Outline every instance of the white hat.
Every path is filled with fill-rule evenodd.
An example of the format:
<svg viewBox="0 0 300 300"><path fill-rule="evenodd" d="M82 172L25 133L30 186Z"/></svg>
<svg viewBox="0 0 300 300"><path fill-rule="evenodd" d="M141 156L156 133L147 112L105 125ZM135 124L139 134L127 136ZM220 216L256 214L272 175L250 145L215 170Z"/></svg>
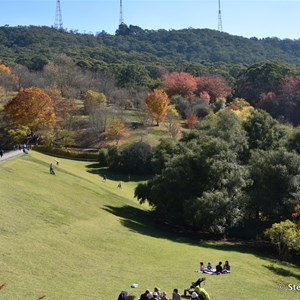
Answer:
<svg viewBox="0 0 300 300"><path fill-rule="evenodd" d="M191 296L193 298L197 298L198 296L196 292L193 292Z"/></svg>

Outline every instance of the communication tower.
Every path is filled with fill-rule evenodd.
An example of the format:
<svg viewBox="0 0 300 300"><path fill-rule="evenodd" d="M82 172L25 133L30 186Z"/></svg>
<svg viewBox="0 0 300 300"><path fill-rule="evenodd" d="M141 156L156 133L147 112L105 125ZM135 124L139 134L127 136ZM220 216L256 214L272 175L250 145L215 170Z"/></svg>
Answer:
<svg viewBox="0 0 300 300"><path fill-rule="evenodd" d="M57 0L56 3L56 11L55 22L54 27L58 29L62 29L63 27L62 16L61 11L60 0Z"/></svg>
<svg viewBox="0 0 300 300"><path fill-rule="evenodd" d="M119 23L120 25L124 23L123 13L123 9L122 0L120 0L120 10Z"/></svg>
<svg viewBox="0 0 300 300"><path fill-rule="evenodd" d="M222 24L221 9L221 5L220 0L218 0L218 8L219 6L218 15L218 30L222 32Z"/></svg>

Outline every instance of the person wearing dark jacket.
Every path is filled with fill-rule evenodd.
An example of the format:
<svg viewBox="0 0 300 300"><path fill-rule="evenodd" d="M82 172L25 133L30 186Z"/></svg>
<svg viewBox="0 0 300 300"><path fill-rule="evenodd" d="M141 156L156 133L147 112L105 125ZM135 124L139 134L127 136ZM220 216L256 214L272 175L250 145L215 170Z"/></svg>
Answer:
<svg viewBox="0 0 300 300"><path fill-rule="evenodd" d="M147 290L142 294L140 296L140 300L148 300L147 294L148 295L150 291L149 289L145 289Z"/></svg>
<svg viewBox="0 0 300 300"><path fill-rule="evenodd" d="M222 266L222 262L218 262L220 263L216 266L216 273L222 273L223 267Z"/></svg>

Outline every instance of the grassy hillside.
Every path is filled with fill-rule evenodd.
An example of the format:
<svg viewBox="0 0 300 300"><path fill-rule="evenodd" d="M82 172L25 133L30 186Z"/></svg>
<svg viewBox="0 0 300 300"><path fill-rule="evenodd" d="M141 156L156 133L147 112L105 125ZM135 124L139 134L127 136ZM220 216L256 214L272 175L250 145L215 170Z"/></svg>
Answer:
<svg viewBox="0 0 300 300"><path fill-rule="evenodd" d="M117 189L118 182L108 175L108 180L104 183L95 164L61 159L60 166L56 168L56 176L50 175L48 169L49 163L55 160L51 157L30 151L31 154L0 163L0 284L7 283L0 293L1 299L37 299L45 294L47 299L68 300L103 299L116 299L122 288L139 296L147 288L158 286L170 296L173 288L178 287L180 292L200 276L193 271L198 268L200 260L206 262L211 261L214 265L220 260L228 259L231 263L233 271L230 275L207 276L205 287L213 299L275 299L279 300L299 299L299 291L279 291L278 282L298 284L300 279L300 270L295 266L282 265L246 247L236 245L193 241L174 235L165 233L157 228L147 211L147 207L140 206L133 197L133 192L136 182L122 182L122 189ZM138 289L130 289L131 283L139 283Z"/></svg>

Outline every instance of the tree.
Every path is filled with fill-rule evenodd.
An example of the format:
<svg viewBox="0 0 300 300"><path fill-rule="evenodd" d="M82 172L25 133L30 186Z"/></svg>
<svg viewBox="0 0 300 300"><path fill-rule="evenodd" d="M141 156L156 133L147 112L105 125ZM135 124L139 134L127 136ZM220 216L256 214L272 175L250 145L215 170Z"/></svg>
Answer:
<svg viewBox="0 0 300 300"><path fill-rule="evenodd" d="M164 120L168 110L169 100L168 96L164 91L159 89L154 90L148 94L145 100L145 105L147 109L157 123L157 126L159 126L159 123Z"/></svg>
<svg viewBox="0 0 300 300"><path fill-rule="evenodd" d="M44 86L51 87L49 88L59 89L62 93L63 97L78 97L82 91L87 90L90 83L85 77L83 73L78 66L76 66L72 59L64 55L58 55L54 57L53 62L51 62L44 67L42 73Z"/></svg>
<svg viewBox="0 0 300 300"><path fill-rule="evenodd" d="M162 139L158 145L155 148L153 155L152 164L155 174L158 174L162 172L162 171L166 166L166 165L171 158L180 153L180 146L174 140L166 139Z"/></svg>
<svg viewBox="0 0 300 300"><path fill-rule="evenodd" d="M185 122L189 129L195 128L194 127L196 124L198 120L197 116L193 113L191 113L187 115Z"/></svg>
<svg viewBox="0 0 300 300"><path fill-rule="evenodd" d="M56 127L63 128L68 129L66 130L71 130L75 115L78 113L79 108L75 101L69 100L65 98L63 98L60 90L56 89L46 89L47 93L50 97L51 98L55 113L56 117Z"/></svg>
<svg viewBox="0 0 300 300"><path fill-rule="evenodd" d="M258 224L263 221L271 222L272 223L284 220L291 217L291 213L300 200L300 188L299 181L300 159L299 155L289 152L284 149L266 151L260 150L253 151L249 163L250 177L252 181L252 184L249 190L250 199L248 211L251 212L257 223Z"/></svg>
<svg viewBox="0 0 300 300"><path fill-rule="evenodd" d="M51 99L47 93L43 90L38 88L32 87L21 91L10 101L4 106L4 113L7 120L10 128L18 128L22 126L28 127L32 136L38 133L39 130L52 130L56 122L56 118L53 105Z"/></svg>
<svg viewBox="0 0 300 300"><path fill-rule="evenodd" d="M183 72L174 72L170 73L164 74L162 79L163 81L163 85L167 88L167 92L170 97L174 95L180 95L183 97L190 98L193 94L197 87L196 81L194 77L191 74Z"/></svg>
<svg viewBox="0 0 300 300"><path fill-rule="evenodd" d="M105 134L108 141L115 141L117 146L120 140L120 139L126 136L128 136L128 132L126 129L125 123L122 120L118 119L113 119L109 124L106 130Z"/></svg>
<svg viewBox="0 0 300 300"><path fill-rule="evenodd" d="M135 191L135 195L141 203L148 201L150 205L154 207L158 215L162 218L175 223L192 225L197 229L213 231L218 227L218 232L224 232L225 229L233 225L241 217L239 213L242 205L241 200L243 194L242 190L246 185L246 174L245 169L236 163L236 154L232 152L227 143L219 139L205 136L199 138L195 138L184 144L180 143L181 148L179 154L173 156L165 152L170 158L167 162L159 162L166 166L161 172L144 184L139 185ZM207 195L211 195L218 192L219 197L209 197L215 201L216 209L208 211L209 219L215 222L209 224L205 221L208 216L201 214L202 205L200 204L198 199L207 199Z"/></svg>
<svg viewBox="0 0 300 300"><path fill-rule="evenodd" d="M280 260L284 260L288 257L287 256L289 250L300 250L300 237L297 231L296 224L289 220L286 220L279 223L274 223L271 228L270 228L265 231L265 235L270 239L272 243L276 245L277 247L279 258Z"/></svg>
<svg viewBox="0 0 300 300"><path fill-rule="evenodd" d="M279 147L285 134L284 129L278 125L280 124L267 113L261 110L254 111L244 122L243 126L246 131L248 138L249 149L263 149L261 150L275 149Z"/></svg>
<svg viewBox="0 0 300 300"><path fill-rule="evenodd" d="M135 89L142 86L147 86L148 83L150 79L150 77L147 71L143 65L133 64L129 64L122 66L118 72L117 77L117 82L118 86L122 88Z"/></svg>
<svg viewBox="0 0 300 300"><path fill-rule="evenodd" d="M97 92L92 90L88 90L83 96L84 104L85 111L88 113L93 110L97 107L101 107L106 106L106 102L107 102L106 96L102 93Z"/></svg>
<svg viewBox="0 0 300 300"><path fill-rule="evenodd" d="M130 173L131 174L151 174L152 172L151 161L153 155L153 151L151 146L143 142L137 142L128 146L123 150L122 154L123 170Z"/></svg>
<svg viewBox="0 0 300 300"><path fill-rule="evenodd" d="M231 89L227 84L224 79L220 76L202 76L196 78L197 87L197 91L196 93L201 97L208 99L207 94L209 95L209 99L211 103L213 103L219 98L223 98L229 95L231 91Z"/></svg>
<svg viewBox="0 0 300 300"><path fill-rule="evenodd" d="M254 109L245 99L241 98L234 98L233 100L228 107L228 109L232 110L240 119L240 120L244 121L247 120L254 111Z"/></svg>
<svg viewBox="0 0 300 300"><path fill-rule="evenodd" d="M276 96L274 100L278 107L276 116L281 117L286 121L291 123L294 125L299 125L300 123L299 112L300 114L300 76L287 76L286 78L282 79L279 85L278 91Z"/></svg>
<svg viewBox="0 0 300 300"><path fill-rule="evenodd" d="M83 96L85 112L88 114L89 121L89 125L92 135L96 136L97 141L101 141L103 137L103 132L105 132L107 124L107 120L108 112L106 104L107 100L105 94L97 92L92 90L88 90Z"/></svg>
<svg viewBox="0 0 300 300"><path fill-rule="evenodd" d="M300 238L300 204L297 204L294 209L294 213L292 215L293 218L297 227L297 230Z"/></svg>
<svg viewBox="0 0 300 300"><path fill-rule="evenodd" d="M11 72L10 68L5 65L0 63L0 87L7 90L15 90L17 85L17 76L16 76Z"/></svg>
<svg viewBox="0 0 300 300"><path fill-rule="evenodd" d="M12 128L8 128L7 132L9 135L13 143L20 144L30 135L30 131L28 127L26 126L19 125L19 126Z"/></svg>
<svg viewBox="0 0 300 300"><path fill-rule="evenodd" d="M288 75L297 74L297 70L293 66L273 61L269 61L267 62L261 62L254 64L250 66L243 72L239 76L236 83L234 90L234 96L236 97L243 98L256 108L259 107L261 103L260 96L263 93L274 92L276 95L279 85L280 81Z"/></svg>
<svg viewBox="0 0 300 300"><path fill-rule="evenodd" d="M170 105L169 104L168 109L166 116L166 126L170 135L172 139L176 139L178 135L179 135L181 131L180 127L176 122L177 119L178 121L178 117L179 115L175 107L175 105Z"/></svg>

